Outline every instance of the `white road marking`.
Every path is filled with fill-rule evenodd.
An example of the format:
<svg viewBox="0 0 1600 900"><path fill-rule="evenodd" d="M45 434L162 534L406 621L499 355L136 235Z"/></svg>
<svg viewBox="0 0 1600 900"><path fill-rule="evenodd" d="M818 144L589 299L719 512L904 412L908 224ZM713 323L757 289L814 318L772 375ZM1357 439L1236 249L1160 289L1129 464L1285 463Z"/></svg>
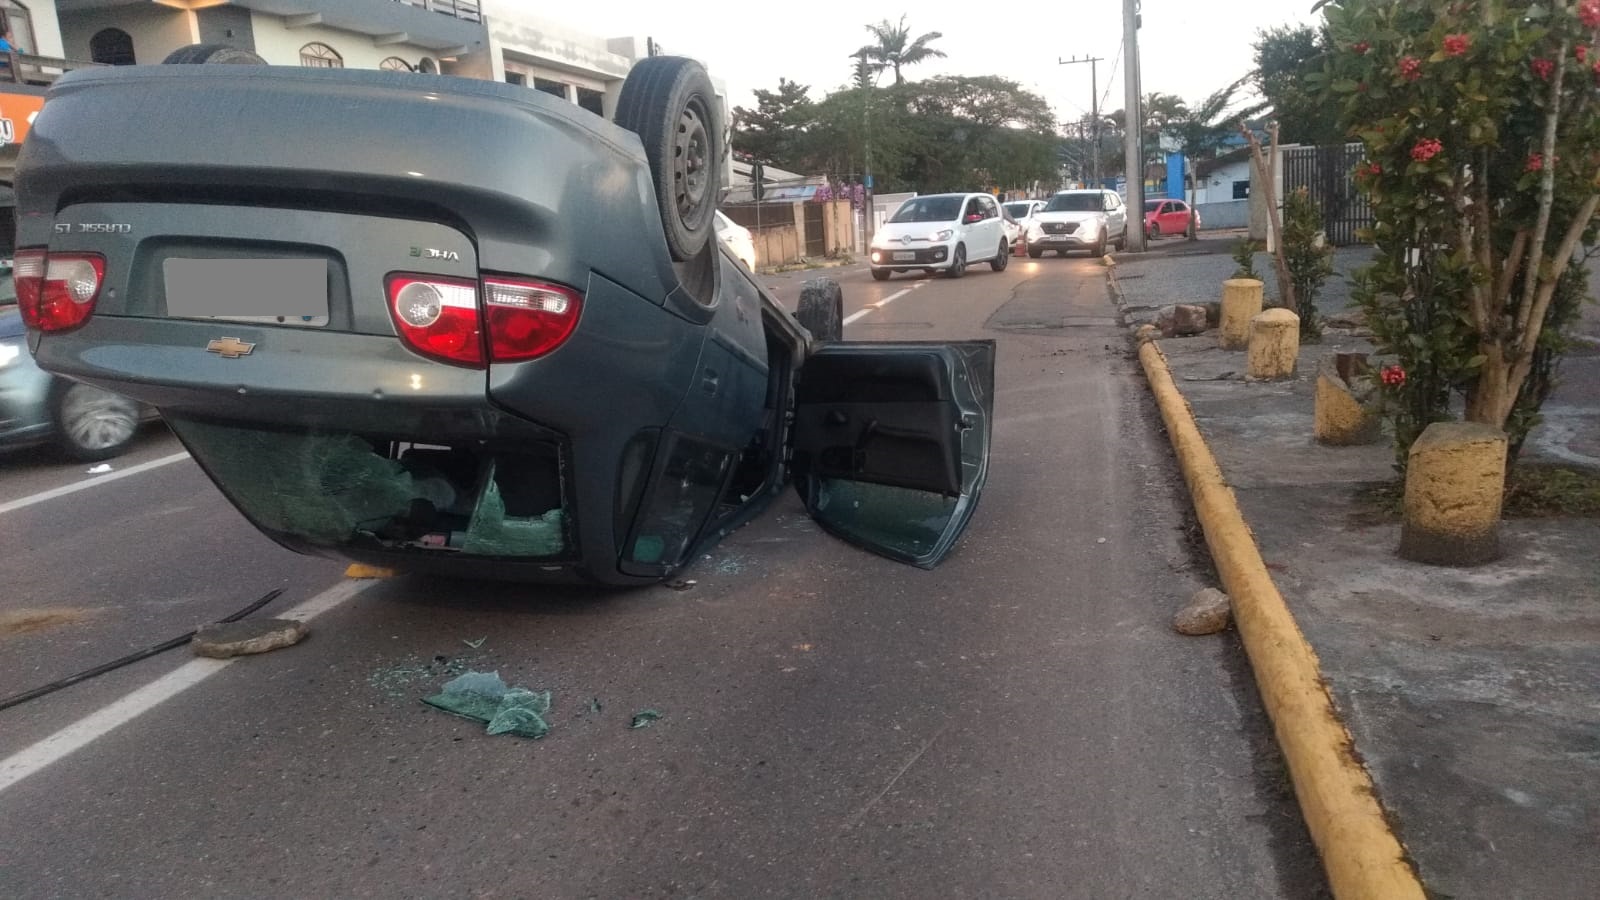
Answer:
<svg viewBox="0 0 1600 900"><path fill-rule="evenodd" d="M926 282L918 282L918 283L888 296L848 316L843 320L843 324L847 325L871 313L888 305L897 299L923 286Z"/></svg>
<svg viewBox="0 0 1600 900"><path fill-rule="evenodd" d="M125 469L87 479L0 504L0 514L6 513L124 478L189 458L187 451L138 464Z"/></svg>
<svg viewBox="0 0 1600 900"><path fill-rule="evenodd" d="M0 761L0 793L159 705L227 668L238 658L222 659L195 658L156 680L5 759ZM341 605L379 581L345 580L278 617L306 622Z"/></svg>

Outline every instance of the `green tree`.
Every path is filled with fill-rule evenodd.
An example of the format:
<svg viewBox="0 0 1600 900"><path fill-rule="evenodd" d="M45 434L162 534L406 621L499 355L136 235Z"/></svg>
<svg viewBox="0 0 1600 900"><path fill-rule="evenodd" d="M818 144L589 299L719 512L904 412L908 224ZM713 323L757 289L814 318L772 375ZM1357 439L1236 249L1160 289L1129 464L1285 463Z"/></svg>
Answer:
<svg viewBox="0 0 1600 900"><path fill-rule="evenodd" d="M806 155L809 132L816 119L816 106L810 98L808 86L781 78L775 91L755 89L756 106L754 110L736 106L733 113L734 127L733 144L739 150L765 162L788 168L800 162Z"/></svg>
<svg viewBox="0 0 1600 900"><path fill-rule="evenodd" d="M877 24L864 26L874 35L875 42L862 47L857 53L867 57L876 73L893 69L896 87L903 84L902 68L936 58L944 58L947 54L928 45L943 36L940 32L929 32L912 39L904 14L897 25L884 20Z"/></svg>
<svg viewBox="0 0 1600 900"><path fill-rule="evenodd" d="M1600 206L1600 0L1338 0L1323 7L1334 49L1315 84L1339 105L1343 123L1364 143L1367 157L1356 176L1374 211L1375 264L1358 276L1358 292L1380 351L1400 359L1396 376L1386 379L1398 402L1393 404L1399 464L1427 424L1449 417L1452 393L1464 394L1466 419L1506 430L1515 450L1537 419L1587 282L1578 247L1596 241Z"/></svg>
<svg viewBox="0 0 1600 900"><path fill-rule="evenodd" d="M1327 144L1343 142L1344 138L1336 106L1325 102L1314 90L1308 89L1306 76L1321 70L1330 47L1327 29L1301 25L1259 30L1254 45L1256 69L1252 74L1252 82L1257 90L1266 100L1280 126L1280 137L1285 143Z"/></svg>
<svg viewBox="0 0 1600 900"><path fill-rule="evenodd" d="M1180 107L1164 127L1165 133L1176 141L1187 160L1190 221L1186 229L1190 240L1196 240L1194 223L1195 167L1198 161L1214 156L1226 137L1235 130L1239 120L1260 111L1260 104L1252 104L1240 109L1236 107L1237 95L1250 79L1246 76L1214 92L1194 108Z"/></svg>

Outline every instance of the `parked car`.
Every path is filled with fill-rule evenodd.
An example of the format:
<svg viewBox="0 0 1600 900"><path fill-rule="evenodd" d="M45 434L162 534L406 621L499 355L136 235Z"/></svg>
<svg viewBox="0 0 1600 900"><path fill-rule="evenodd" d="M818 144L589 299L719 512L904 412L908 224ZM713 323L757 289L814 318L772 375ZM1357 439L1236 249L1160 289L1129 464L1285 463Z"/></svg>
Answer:
<svg viewBox="0 0 1600 900"><path fill-rule="evenodd" d="M1063 256L1070 250L1086 248L1093 257L1103 255L1109 242L1119 250L1126 246L1127 208L1115 191L1087 189L1057 192L1036 215L1027 235L1028 253L1031 258L1039 258L1047 251L1054 251Z"/></svg>
<svg viewBox="0 0 1600 900"><path fill-rule="evenodd" d="M1147 238L1156 239L1165 234L1183 235L1188 233L1190 221L1190 208L1187 203L1181 200L1154 199L1145 201L1144 208L1144 225ZM1197 231L1202 223L1197 210L1194 215L1194 226Z"/></svg>
<svg viewBox="0 0 1600 900"><path fill-rule="evenodd" d="M981 193L954 193L919 196L909 199L874 234L869 255L872 277L880 281L888 279L895 272L923 270L931 274L942 273L951 278L961 278L970 263L988 261L994 271L1003 271L1009 263L1009 241L999 204L993 196Z"/></svg>
<svg viewBox="0 0 1600 900"><path fill-rule="evenodd" d="M127 398L87 385L56 377L39 368L27 346L24 327L9 266L0 266L0 448L7 449L52 442L71 458L83 461L100 461L114 457L125 451L135 438L141 422L154 412Z"/></svg>
<svg viewBox="0 0 1600 900"><path fill-rule="evenodd" d="M734 222L719 210L714 213L715 229L719 238L733 255L750 270L755 271L756 259L752 233L746 228Z"/></svg>
<svg viewBox="0 0 1600 900"><path fill-rule="evenodd" d="M708 76L696 62L665 56L638 61L619 93L614 123L546 94L492 82L398 72L228 65L106 67L73 71L57 81L18 158L19 219L18 295L41 368L154 404L212 481L258 529L289 549L399 569L498 579L637 585L661 579L755 514L790 482L814 517L834 535L892 558L929 568L945 556L969 521L986 477L993 395L993 342L843 343L838 285L810 284L792 315L714 240L714 205L725 155L717 99ZM226 134L227 153L193 138ZM415 141L417 133L452 135L451 141Z"/></svg>

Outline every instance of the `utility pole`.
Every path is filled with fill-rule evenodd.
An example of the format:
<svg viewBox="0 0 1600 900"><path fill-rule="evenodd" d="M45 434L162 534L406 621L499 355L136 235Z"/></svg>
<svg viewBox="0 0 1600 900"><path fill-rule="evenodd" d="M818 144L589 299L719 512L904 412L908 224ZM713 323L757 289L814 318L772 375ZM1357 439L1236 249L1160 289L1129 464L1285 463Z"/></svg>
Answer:
<svg viewBox="0 0 1600 900"><path fill-rule="evenodd" d="M1092 170L1094 180L1097 186L1101 181L1100 152L1100 136L1101 126L1098 108L1097 63L1104 59L1091 57L1079 59L1075 56L1069 60L1063 60L1058 57L1058 65L1074 64L1086 62L1091 65L1091 125L1093 145Z"/></svg>
<svg viewBox="0 0 1600 900"><path fill-rule="evenodd" d="M859 79L862 84L863 97L863 218L866 248L870 249L875 230L873 190L874 186L871 167L870 144L870 105L871 93L875 85L867 82L866 76L869 71L865 50L857 54Z"/></svg>
<svg viewBox="0 0 1600 900"><path fill-rule="evenodd" d="M1133 252L1145 251L1142 144L1143 120L1141 104L1137 34L1140 25L1139 0L1123 0L1124 15L1125 105L1124 149L1126 177L1126 200L1128 223L1126 249Z"/></svg>

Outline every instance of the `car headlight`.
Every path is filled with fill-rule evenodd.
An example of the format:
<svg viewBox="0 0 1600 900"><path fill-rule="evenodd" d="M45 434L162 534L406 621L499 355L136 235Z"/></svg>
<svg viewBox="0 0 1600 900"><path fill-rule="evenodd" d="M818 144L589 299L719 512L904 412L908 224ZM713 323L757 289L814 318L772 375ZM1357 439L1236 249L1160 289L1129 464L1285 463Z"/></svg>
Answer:
<svg viewBox="0 0 1600 900"><path fill-rule="evenodd" d="M1083 232L1087 234L1092 234L1098 231L1102 226L1102 222L1097 219L1090 219L1083 222L1080 227Z"/></svg>
<svg viewBox="0 0 1600 900"><path fill-rule="evenodd" d="M21 357L22 350L22 346L20 342L5 342L0 344L0 368L8 367Z"/></svg>
<svg viewBox="0 0 1600 900"><path fill-rule="evenodd" d="M1027 226L1027 235L1030 240L1036 240L1042 237L1043 233L1041 228L1036 222Z"/></svg>
<svg viewBox="0 0 1600 900"><path fill-rule="evenodd" d="M945 229L936 232L930 235L930 240L934 242L941 242L946 241L954 236L954 230L950 229Z"/></svg>

